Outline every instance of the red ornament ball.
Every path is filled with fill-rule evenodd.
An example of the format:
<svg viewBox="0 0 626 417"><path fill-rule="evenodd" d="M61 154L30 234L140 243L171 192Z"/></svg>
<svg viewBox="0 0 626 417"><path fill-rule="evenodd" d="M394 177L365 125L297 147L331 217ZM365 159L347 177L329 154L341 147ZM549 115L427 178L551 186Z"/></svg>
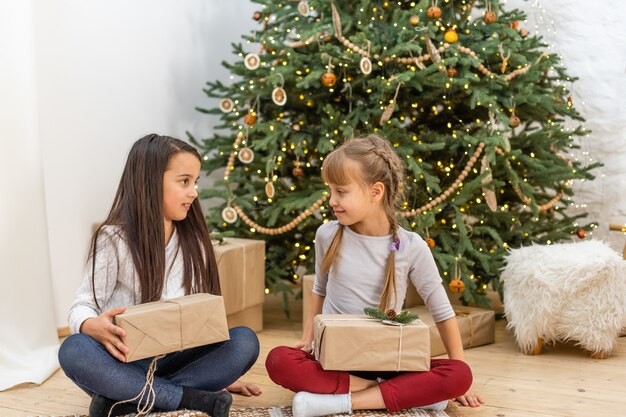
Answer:
<svg viewBox="0 0 626 417"><path fill-rule="evenodd" d="M487 11L484 15L483 20L485 23L490 24L494 23L497 21L497 17L495 13L491 11Z"/></svg>
<svg viewBox="0 0 626 417"><path fill-rule="evenodd" d="M335 85L337 81L337 77L333 73L329 72L322 75L322 84L327 87L331 87Z"/></svg>
<svg viewBox="0 0 626 417"><path fill-rule="evenodd" d="M256 116L250 112L243 117L243 122L248 125L251 126L255 124L256 122Z"/></svg>
<svg viewBox="0 0 626 417"><path fill-rule="evenodd" d="M586 231L583 229L578 229L576 233L579 239L584 239L586 236Z"/></svg>
<svg viewBox="0 0 626 417"><path fill-rule="evenodd" d="M441 9L440 8L436 6L432 6L427 9L427 16L431 19L437 19L441 17L442 13Z"/></svg>
<svg viewBox="0 0 626 417"><path fill-rule="evenodd" d="M301 177L304 175L304 171L301 167L297 166L298 167L293 168L292 173L295 177Z"/></svg>
<svg viewBox="0 0 626 417"><path fill-rule="evenodd" d="M465 290L465 285L462 280L456 279L452 280L451 280L449 284L449 288L452 293L461 293Z"/></svg>
<svg viewBox="0 0 626 417"><path fill-rule="evenodd" d="M262 13L259 11L255 11L253 15L253 20L257 21L261 20L262 16Z"/></svg>

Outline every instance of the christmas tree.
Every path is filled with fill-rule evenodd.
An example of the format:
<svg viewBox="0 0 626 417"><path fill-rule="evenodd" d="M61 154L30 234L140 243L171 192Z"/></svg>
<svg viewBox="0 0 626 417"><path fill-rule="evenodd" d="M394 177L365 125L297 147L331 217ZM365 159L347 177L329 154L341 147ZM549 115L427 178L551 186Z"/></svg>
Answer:
<svg viewBox="0 0 626 417"><path fill-rule="evenodd" d="M506 249L535 243L548 244L583 235L594 224L578 225L581 214L570 215L564 210L570 203L573 181L593 179L590 171L595 167L568 156L587 132L568 92L572 82L556 54L545 53L546 45L523 27L524 14L518 10L506 11L499 1L377 1L317 0L285 1L255 0L260 6L253 18L259 22L259 30L243 37L246 43L233 45L235 62L222 64L233 74L233 83L208 82L205 91L219 106L197 110L222 118L212 138L189 138L205 152L204 171L223 171L223 179L201 192L201 198L221 197L223 204L208 211L209 226L218 231L233 231L238 236L263 239L267 242L267 291L291 292L289 283L314 269L314 238L317 227L331 218L327 186L321 181L320 168L323 157L344 141L361 134L376 133L389 140L406 163L407 193L401 225L422 235L431 248L445 282L466 302L485 303L484 291L491 286L496 289Z"/></svg>

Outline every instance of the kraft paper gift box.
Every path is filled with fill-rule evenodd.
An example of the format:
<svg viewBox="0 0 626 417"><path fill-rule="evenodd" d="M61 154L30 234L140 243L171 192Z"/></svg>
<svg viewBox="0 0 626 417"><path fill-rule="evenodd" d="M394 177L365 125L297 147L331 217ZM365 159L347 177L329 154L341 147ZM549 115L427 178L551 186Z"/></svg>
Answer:
<svg viewBox="0 0 626 417"><path fill-rule="evenodd" d="M223 297L209 294L194 294L173 299L142 304L128 308L124 313L115 316L115 324L125 330L127 335L121 340L130 350L126 357L128 362L195 347L230 340L224 307Z"/></svg>
<svg viewBox="0 0 626 417"><path fill-rule="evenodd" d="M265 242L260 240L232 238L226 238L220 243L214 243L213 247L218 267L221 291L224 300L229 328L237 326L246 326L257 332L263 329L263 307L265 284Z"/></svg>
<svg viewBox="0 0 626 417"><path fill-rule="evenodd" d="M463 344L464 349L481 346L495 342L495 315L494 311L480 308L453 305ZM446 354L446 350L441 339L437 328L432 316L426 307L422 306L406 309L419 315L420 319L429 326L430 332L430 340L431 356L436 356Z"/></svg>
<svg viewBox="0 0 626 417"><path fill-rule="evenodd" d="M494 311L475 307L467 307L452 304L452 306L456 313L463 344L465 349L480 346L495 342L495 315ZM443 355L446 351L432 316L421 300L413 286L409 286L405 300L405 309L418 314L421 320L429 326L431 343L431 356ZM307 319L309 305L314 282L314 275L305 275L303 279L303 320ZM492 299L492 304L494 308L502 310L502 304L494 304Z"/></svg>
<svg viewBox="0 0 626 417"><path fill-rule="evenodd" d="M403 326L388 325L364 315L332 314L316 315L314 324L315 348L315 356L324 370L359 371L425 371L429 369L430 363L430 340L428 327L420 319Z"/></svg>

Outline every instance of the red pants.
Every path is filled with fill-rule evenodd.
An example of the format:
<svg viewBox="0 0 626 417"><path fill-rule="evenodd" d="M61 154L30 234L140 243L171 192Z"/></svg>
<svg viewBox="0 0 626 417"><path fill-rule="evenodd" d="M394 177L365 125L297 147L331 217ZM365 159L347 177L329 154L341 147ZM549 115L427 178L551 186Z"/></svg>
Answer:
<svg viewBox="0 0 626 417"><path fill-rule="evenodd" d="M406 408L423 406L464 395L469 389L472 382L472 375L469 367L464 361L448 359L431 359L431 370L423 372L351 372L356 376L374 380L378 376L386 380L379 385L386 408L390 413ZM323 370L320 364L315 360L314 356L301 350L285 346L279 346L270 351L266 360L266 369L272 381L294 392L304 391L323 394L344 394L349 392L349 377L351 373L343 371L329 371Z"/></svg>

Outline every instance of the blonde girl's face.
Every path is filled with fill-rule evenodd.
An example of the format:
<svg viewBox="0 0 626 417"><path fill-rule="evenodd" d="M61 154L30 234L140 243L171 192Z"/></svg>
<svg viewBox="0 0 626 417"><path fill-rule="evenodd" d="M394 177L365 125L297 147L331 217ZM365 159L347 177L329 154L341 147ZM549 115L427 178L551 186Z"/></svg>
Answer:
<svg viewBox="0 0 626 417"><path fill-rule="evenodd" d="M200 175L201 163L194 155L186 152L179 152L170 158L167 168L163 176L163 204L164 220L167 222L184 220L188 213L194 200L198 197L197 184Z"/></svg>
<svg viewBox="0 0 626 417"><path fill-rule="evenodd" d="M360 222L365 219L370 212L371 208L371 199L366 187L359 183L353 181L342 185L334 184L328 184L331 192L330 204L337 219L342 225L347 226L353 225Z"/></svg>

